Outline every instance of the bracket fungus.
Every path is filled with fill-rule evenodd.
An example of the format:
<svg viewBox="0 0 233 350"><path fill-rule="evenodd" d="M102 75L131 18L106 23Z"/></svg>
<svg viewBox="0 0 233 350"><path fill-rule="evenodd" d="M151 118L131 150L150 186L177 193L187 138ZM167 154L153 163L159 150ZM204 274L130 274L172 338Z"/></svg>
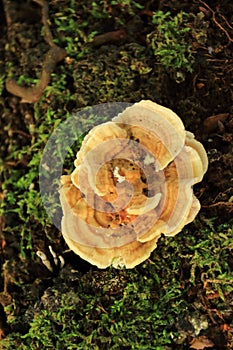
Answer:
<svg viewBox="0 0 233 350"><path fill-rule="evenodd" d="M79 256L100 268L105 268L109 266L132 268L147 259L155 248L161 235L173 236L180 232L185 225L193 221L200 208L200 203L193 193L193 185L201 181L208 165L207 155L201 143L196 141L192 133L185 131L184 126L180 118L171 110L148 100L143 100L127 108L121 113L110 121L99 125L93 128L84 139L75 161L75 169L71 175L63 175L61 179L60 198L63 212L62 225L62 233L69 247Z"/></svg>

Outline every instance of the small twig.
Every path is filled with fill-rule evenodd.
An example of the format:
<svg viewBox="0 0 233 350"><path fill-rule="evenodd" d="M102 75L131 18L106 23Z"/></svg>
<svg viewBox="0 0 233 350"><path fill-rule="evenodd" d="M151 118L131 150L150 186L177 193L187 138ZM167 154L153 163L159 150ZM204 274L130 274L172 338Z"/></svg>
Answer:
<svg viewBox="0 0 233 350"><path fill-rule="evenodd" d="M9 5L9 1L7 0L3 0L4 13L5 13L6 22L8 30L8 39L9 37L9 28L11 27L12 23L11 17L10 14Z"/></svg>
<svg viewBox="0 0 233 350"><path fill-rule="evenodd" d="M16 81L12 79L8 79L6 82L6 89L11 93L16 96L21 97L21 103L34 103L38 101L42 95L45 89L49 83L51 78L51 74L54 70L57 63L64 59L66 56L66 51L55 44L53 41L52 35L48 23L48 6L45 0L32 0L41 6L42 6L42 21L45 28L45 40L51 47L46 54L43 62L41 76L39 82L35 86L31 87L26 87L18 85Z"/></svg>
<svg viewBox="0 0 233 350"><path fill-rule="evenodd" d="M233 210L233 202L225 202L221 201L210 205L202 205L202 208L211 208L219 206L232 207Z"/></svg>
<svg viewBox="0 0 233 350"><path fill-rule="evenodd" d="M55 68L56 64L65 58L66 54L65 50L57 46L53 46L47 53L43 63L41 77L39 81L35 86L31 87L26 87L20 86L15 80L11 79L6 81L6 89L11 93L21 98L21 103L34 103L38 101L42 95L45 89L49 83L51 78L51 74Z"/></svg>
<svg viewBox="0 0 233 350"><path fill-rule="evenodd" d="M213 15L213 19L212 17L214 23L224 32L230 42L233 42L233 40L230 36L226 29L221 26L217 21L215 17Z"/></svg>
<svg viewBox="0 0 233 350"><path fill-rule="evenodd" d="M224 63L226 64L230 61L227 59L218 59L214 58L212 59L213 58L205 60L208 62L215 62ZM222 69L222 66L221 67Z"/></svg>
<svg viewBox="0 0 233 350"><path fill-rule="evenodd" d="M109 314L104 308L104 307L98 304L97 306L98 306L100 310L101 310L106 314L108 315Z"/></svg>
<svg viewBox="0 0 233 350"><path fill-rule="evenodd" d="M55 44L53 41L52 33L51 32L49 26L49 14L48 5L45 0L32 0L36 3L42 7L42 22L45 28L45 39L47 43L51 46L54 46Z"/></svg>
<svg viewBox="0 0 233 350"><path fill-rule="evenodd" d="M222 18L223 18L223 19L229 28L233 30L233 28L229 23L227 19L221 14L218 15Z"/></svg>
<svg viewBox="0 0 233 350"><path fill-rule="evenodd" d="M209 308L206 302L206 299L203 294L200 294L200 299L203 307L205 311L206 310L213 324L216 324L217 323L214 318L211 311L213 310L209 309Z"/></svg>
<svg viewBox="0 0 233 350"><path fill-rule="evenodd" d="M15 129L16 130L12 130L13 135L14 134L18 134L25 137L26 138L31 139L32 137L32 136L21 130Z"/></svg>
<svg viewBox="0 0 233 350"><path fill-rule="evenodd" d="M231 38L229 34L225 28L216 20L215 13L208 4L207 5L204 1L200 0L199 0L212 14L212 19L215 24L224 32L227 37L229 41L229 42L233 42L233 38ZM224 16L222 16L229 27L231 28L231 27L227 21Z"/></svg>
<svg viewBox="0 0 233 350"><path fill-rule="evenodd" d="M90 43L93 46L99 46L113 42L117 42L125 39L126 35L126 31L124 29L120 29L120 30L104 33L105 34L96 35Z"/></svg>

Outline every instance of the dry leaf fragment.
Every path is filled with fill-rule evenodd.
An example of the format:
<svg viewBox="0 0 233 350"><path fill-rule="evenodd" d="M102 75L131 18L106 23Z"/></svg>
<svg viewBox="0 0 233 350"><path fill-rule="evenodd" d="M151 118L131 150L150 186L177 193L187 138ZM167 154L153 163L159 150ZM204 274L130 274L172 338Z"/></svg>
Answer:
<svg viewBox="0 0 233 350"><path fill-rule="evenodd" d="M196 338L193 338L191 342L190 343L190 348L198 350L202 350L208 348L210 348L214 346L214 343L206 337L204 336L200 336Z"/></svg>
<svg viewBox="0 0 233 350"><path fill-rule="evenodd" d="M218 129L219 126L228 118L229 114L230 113L222 113L212 116L208 117L204 122L204 132L208 134L213 132Z"/></svg>

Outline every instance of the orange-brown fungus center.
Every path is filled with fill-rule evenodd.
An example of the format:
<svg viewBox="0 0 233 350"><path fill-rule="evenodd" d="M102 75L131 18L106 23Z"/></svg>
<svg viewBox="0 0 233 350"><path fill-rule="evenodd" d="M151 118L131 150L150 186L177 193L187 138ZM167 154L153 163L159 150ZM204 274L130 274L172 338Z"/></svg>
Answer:
<svg viewBox="0 0 233 350"><path fill-rule="evenodd" d="M136 215L131 215L127 213L127 208L137 204L140 205L147 201L148 187L145 175L138 165L131 161L124 159L114 159L101 166L97 174L96 185L100 191L105 191L105 194L101 198L105 201L111 203L114 208L114 202L120 199L119 196L121 196L122 207L119 211L107 213L100 213L105 216L108 222L107 227L115 228L126 225L135 219ZM127 202L126 206L123 205ZM106 182L108 185L106 188Z"/></svg>

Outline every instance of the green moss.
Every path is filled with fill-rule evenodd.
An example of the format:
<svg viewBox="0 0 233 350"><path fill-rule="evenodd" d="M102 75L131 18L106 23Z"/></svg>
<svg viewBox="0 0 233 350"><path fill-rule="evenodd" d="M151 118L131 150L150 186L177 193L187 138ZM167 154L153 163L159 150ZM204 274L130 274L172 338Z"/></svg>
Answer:
<svg viewBox="0 0 233 350"><path fill-rule="evenodd" d="M0 73L0 96L1 96L4 89L5 79L5 75L6 74Z"/></svg>
<svg viewBox="0 0 233 350"><path fill-rule="evenodd" d="M151 259L132 270L120 270L110 269L103 271L91 271L82 277L79 273L71 273L68 266L61 274L54 286L49 288L42 298L42 305L35 312L28 331L25 335L15 334L10 335L3 343L6 349L12 349L9 344L21 344L18 349L36 349L40 348L71 349L147 349L158 350L175 343L178 338L177 324L179 319L189 317L193 312L193 304L189 302L187 296L193 285L205 286L204 292L208 295L210 293L219 292L221 297L233 291L232 285L233 275L230 264L231 252L233 244L232 225L226 224L213 229L198 229L195 234L195 225L192 226L193 234L188 229L174 238L162 238L159 243L159 248L152 254ZM186 273L186 281L182 277L184 261L190 272Z"/></svg>
<svg viewBox="0 0 233 350"><path fill-rule="evenodd" d="M151 61L146 48L136 43L122 45L120 49L114 46L110 47L103 47L99 52L97 61L95 52L90 52L88 61L82 60L75 64L73 73L74 83L76 90L78 104L87 106L91 102L93 104L117 101L118 102L134 102L147 97L148 98L158 91L159 84L156 80L157 76L157 72L152 69L153 62ZM159 99L159 92L156 97Z"/></svg>
<svg viewBox="0 0 233 350"><path fill-rule="evenodd" d="M158 11L153 13L152 22L155 26L155 30L147 35L147 42L157 60L157 63L162 65L174 78L178 82L185 80L186 73L192 73L194 69L195 59L195 54L194 43L199 43L205 41L207 36L206 32L207 26L204 20L200 26L200 20L203 19L203 14L194 15L181 11L174 16L169 12Z"/></svg>
<svg viewBox="0 0 233 350"><path fill-rule="evenodd" d="M207 228L202 230L203 237L202 237L201 241L193 245L190 249L193 253L192 257L190 261L191 266L191 275L190 282L195 283L197 276L202 281L206 288L206 293L218 292L221 298L224 300L224 295L233 291L233 283L232 262L231 253L233 246L233 226L230 224L223 224L216 230Z"/></svg>

